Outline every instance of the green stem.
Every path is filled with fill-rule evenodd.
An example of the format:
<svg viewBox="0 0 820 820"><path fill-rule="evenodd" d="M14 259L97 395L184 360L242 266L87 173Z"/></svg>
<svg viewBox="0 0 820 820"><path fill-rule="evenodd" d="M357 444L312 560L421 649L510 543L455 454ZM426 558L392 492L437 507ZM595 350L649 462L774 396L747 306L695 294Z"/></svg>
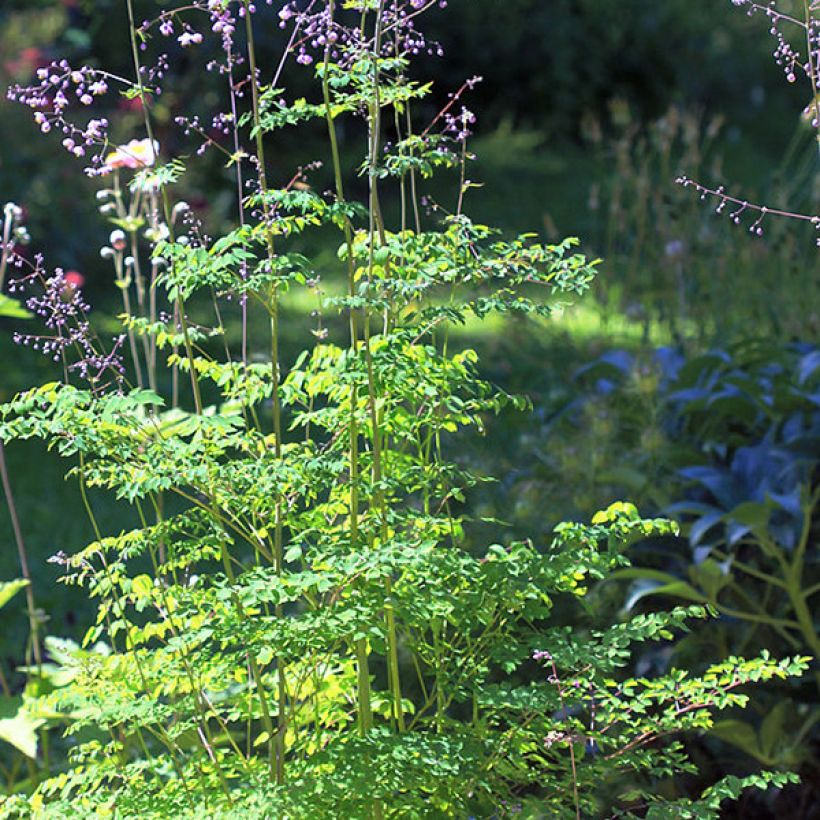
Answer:
<svg viewBox="0 0 820 820"><path fill-rule="evenodd" d="M27 581L25 592L30 629L30 637L33 656L39 672L43 663L39 638L39 621L37 613L26 547L11 484L6 462L4 443L0 439L0 477L9 513L23 579Z"/></svg>
<svg viewBox="0 0 820 820"><path fill-rule="evenodd" d="M780 578L756 569L748 564L738 560L734 557L715 549L713 554L716 559L720 561L730 561L733 568L736 568L749 575L771 586L777 587L786 590L786 583Z"/></svg>
<svg viewBox="0 0 820 820"><path fill-rule="evenodd" d="M0 476L6 501L23 578L27 583L25 589L26 605L29 624L29 643L39 676L42 677L42 667L43 661L40 644L39 631L40 624L36 607L27 553L6 462L4 443L0 439ZM43 766L47 773L50 767L49 762L47 728L39 731L40 744L43 755ZM26 766L32 782L36 784L39 775L33 761L26 756ZM8 684L2 676L2 688L10 695ZM25 654L28 656L28 647Z"/></svg>
<svg viewBox="0 0 820 820"><path fill-rule="evenodd" d="M349 466L349 489L350 547L354 553L359 547L359 470L357 410L358 406L358 387L354 380L351 386L348 454ZM360 730L365 734L373 725L371 699L369 661L367 641L363 637L355 642L355 653L357 664L357 696ZM329 80L330 45L325 51L322 87L326 121L328 126L337 199L345 203L341 161L335 124L331 111ZM349 219L345 218L343 230L347 249L348 281L348 295L352 298L355 294L355 269L353 257L353 232ZM350 347L354 357L359 351L359 335L357 314L351 304L350 313ZM328 11L330 20L334 20L335 0L329 0Z"/></svg>
<svg viewBox="0 0 820 820"><path fill-rule="evenodd" d="M113 613L119 617L123 624L127 621L125 604L118 592L119 587L114 578L110 567L105 558L104 552L100 551L100 557L111 592ZM137 650L126 629L125 638L125 650L130 653L135 664L143 691L150 696L154 687L150 685ZM87 494L84 477L84 455L80 453L80 488L84 506L98 541L101 541L101 532ZM155 735L165 745L172 757L172 764L181 777L182 768L177 758L177 751L181 751L168 734L164 727L159 726ZM192 691L197 691L193 676L184 654L182 659ZM118 652L110 623L106 615L113 652ZM143 527L148 526L140 505L137 503L137 511ZM230 793L220 769L218 773L221 783L225 784L225 793L230 801ZM200 712L200 719L205 727L204 732L208 735L207 718ZM171 611L165 596L165 588L161 586L166 611ZM144 745L140 728L136 728L136 733ZM200 772L200 781L204 784L204 772ZM197 707L200 708L200 703L197 697Z"/></svg>
<svg viewBox="0 0 820 820"><path fill-rule="evenodd" d="M774 618L768 614L767 607L760 604L736 582L732 582L727 586L735 592L756 615L749 613L746 619L755 623L771 627L786 641L796 648L798 645L794 638L785 631L789 625L794 629L797 625L792 621ZM768 590L773 589L769 586ZM723 609L721 605L716 604Z"/></svg>
<svg viewBox="0 0 820 820"><path fill-rule="evenodd" d="M136 29L133 8L133 0L126 0L129 24L131 52L135 75L138 94L142 107L144 121L153 156L156 143L149 113L145 88L142 79L141 66L136 37ZM183 343L190 366L190 376L195 408L198 415L202 414L203 407L195 365L189 330L185 313L185 305L183 297L179 296L176 301L176 308L177 316L183 336ZM169 231L169 241L174 242L173 219L165 185L161 185L161 196L166 224Z"/></svg>
<svg viewBox="0 0 820 820"><path fill-rule="evenodd" d="M820 640L814 625L814 619L802 591L802 576L794 572L787 579L787 589L790 602L794 610L795 616L802 635L814 656L820 656Z"/></svg>
<svg viewBox="0 0 820 820"><path fill-rule="evenodd" d="M378 58L381 50L383 26L383 9L381 1L377 10L376 27L373 52L373 97L370 120L370 146L369 167L370 215L368 283L372 284L376 232L383 247L386 243L386 234L380 204L377 171L378 160L381 143L381 103L379 83L380 77ZM370 339L370 322L367 316L364 323L364 345L367 369L369 406L373 441L372 464L372 477L375 489L375 506L379 513L382 546L386 543L388 536L386 502L383 481L384 477L382 456L383 446L381 423L377 406L376 386ZM385 605L388 649L388 674L393 710L394 721L399 732L405 732L405 724L402 706L402 694L398 654L398 641L392 597L392 580L388 575L385 579ZM385 276L389 279L390 264L388 260Z"/></svg>
<svg viewBox="0 0 820 820"><path fill-rule="evenodd" d="M805 556L809 546L814 511L820 497L820 490L816 490L804 507L803 512L803 524L800 538L797 545L792 563L785 575L788 596L793 609L802 634L815 657L820 656L820 639L814 624L814 617L807 603L808 599L803 589L803 575Z"/></svg>
<svg viewBox="0 0 820 820"><path fill-rule="evenodd" d="M262 722L269 737L269 754L272 768L278 759L272 741L276 733L272 720L262 677L257 661L253 654L248 650L247 656L253 680L257 691L262 712ZM246 623L249 622L249 618L235 590L236 581L227 547L227 538L222 538L221 543L221 557L223 568L232 588L231 598L240 620ZM226 735L230 738L230 733L225 726ZM236 748L238 756L242 758L241 752Z"/></svg>
<svg viewBox="0 0 820 820"><path fill-rule="evenodd" d="M779 619L761 615L757 615L720 604L714 604L719 611L729 616L748 621L760 623L774 628L791 629L797 631L801 629L797 622L785 619ZM789 637L787 640L794 646L796 646L793 638ZM786 633L781 633L785 638Z"/></svg>
<svg viewBox="0 0 820 820"><path fill-rule="evenodd" d="M435 667L434 671L435 681L436 711L436 730L440 735L443 731L443 723L445 715L445 696L442 677L442 662L441 641L440 626L437 621L432 627L434 643Z"/></svg>
<svg viewBox="0 0 820 820"><path fill-rule="evenodd" d="M267 255L272 271L275 252L273 237L270 227L273 218L267 196L269 190L266 171L266 161L260 115L259 91L257 81L258 74L250 0L243 0L252 104L252 110L258 166L260 191L263 199L263 216L266 228L265 235ZM282 441L279 348L279 294L277 285L272 285L268 299L271 327L272 409L274 431L274 454L278 462L282 457ZM285 779L285 767L284 763L287 702L286 673L283 661L277 657L277 670L278 726L276 734L276 768L275 775L277 784L282 785ZM283 569L283 506L281 493L277 492L275 502L274 565L276 573L281 576ZM281 605L276 607L277 617L284 617Z"/></svg>

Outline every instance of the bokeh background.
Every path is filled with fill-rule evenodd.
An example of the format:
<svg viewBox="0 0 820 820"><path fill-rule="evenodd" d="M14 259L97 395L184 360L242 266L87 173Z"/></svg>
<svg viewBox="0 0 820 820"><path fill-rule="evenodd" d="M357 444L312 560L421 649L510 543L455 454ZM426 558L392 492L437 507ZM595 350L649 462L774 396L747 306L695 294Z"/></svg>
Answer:
<svg viewBox="0 0 820 820"><path fill-rule="evenodd" d="M774 61L768 21L722 0L451 0L446 10L430 14L426 30L445 55L422 60L418 73L435 81L427 119L467 77L483 77L464 103L478 115L470 178L482 186L471 190L467 207L475 219L511 231L533 230L547 240L577 235L585 252L603 259L593 292L546 323L520 322L464 330L460 342L480 349L486 377L533 400L533 415L505 413L490 422L487 436L460 443L459 456L498 481L477 492L463 511L477 520L470 533L476 542L518 536L545 541L556 521L587 517L616 498L633 499L646 514L673 514L685 525L681 539L638 546L634 558L647 574L608 583L592 595L588 611L572 618L615 618L626 609L658 607L682 600L721 603L720 618L671 647L651 648L634 662L638 673L758 651L815 653L817 629L780 635L761 617L789 617L789 601L735 569L734 558L766 571L751 527L737 510L752 511L788 561L805 537L804 599L816 610L818 515L808 504L817 488L820 451L820 311L818 257L814 226L769 218L759 239L674 182L683 173L743 198L809 214L818 212L817 138L803 113L812 93L805 83L790 84ZM99 325L114 332L118 305L111 271L99 252L111 229L96 209L95 187L53 135L42 136L25 107L2 99L0 103L0 199L23 206L32 245L51 264L81 272ZM817 676L755 694L751 711L690 742L707 779L764 765L799 769L806 784L768 800L750 795L729 817L818 817ZM58 461L37 445L14 444L7 453L33 570L36 597L49 633L80 640L90 616L89 604L58 582L59 571L45 558L91 539L75 483L65 481ZM0 5L0 86L29 81L37 68L58 57L130 74L124 4L116 0L1 0ZM197 146L172 121L179 111L205 114L221 102L202 54L170 49L172 79L153 109L164 153L192 157ZM214 152L192 162L182 193L214 233L232 224L231 178ZM56 377L47 362L10 341L20 322L0 319L0 402L26 387ZM321 131L284 137L275 147L273 173L287 179L295 166L325 157ZM19 601L1 614L0 661L9 680L24 654L27 629ZM0 503L0 580L20 574L6 507ZM124 98L108 113L121 140L140 136L141 111ZM269 64L283 43L270 10L261 49ZM127 528L121 509L94 497L103 527ZM301 344L309 305L290 304L294 353ZM318 244L304 250L332 261L336 249ZM452 180L445 180L432 196L452 196ZM669 785L685 792L704 782ZM138 3L147 18L158 4Z"/></svg>

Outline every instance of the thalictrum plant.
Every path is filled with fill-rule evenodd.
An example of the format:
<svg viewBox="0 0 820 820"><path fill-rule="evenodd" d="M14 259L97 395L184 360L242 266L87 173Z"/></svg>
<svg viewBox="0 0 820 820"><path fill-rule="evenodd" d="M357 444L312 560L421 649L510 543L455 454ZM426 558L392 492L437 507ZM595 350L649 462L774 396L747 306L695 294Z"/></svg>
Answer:
<svg viewBox="0 0 820 820"><path fill-rule="evenodd" d="M709 728L714 711L745 704L744 683L801 674L808 659L733 658L696 676L679 669L654 680L623 675L634 642L668 640L706 612L697 606L637 617L582 635L550 621L556 599L584 597L590 584L626 563L624 551L635 538L672 531L669 521L642 519L630 504L615 504L586 524L561 524L549 543L469 544L458 505L478 479L446 456L460 433L506 405L527 406L481 379L473 351L455 348L450 329L495 314L550 315L549 297L584 292L596 265L573 251L575 240L543 245L533 233L508 239L468 217L471 111L464 106L475 77L457 89L438 115L428 109L429 86L414 79L413 57L437 54L419 23L446 3L423 0L327 0L279 5L285 50L273 66L260 66L255 38L272 14L248 0L193 2L138 23L128 0L135 77L128 79L59 62L41 71L38 85L11 91L100 180L113 231L107 248L124 301L123 333L110 342L94 333L80 289L37 259L21 266L14 285L47 330L20 337L57 359L62 378L25 392L0 408L0 440L40 438L68 460L97 533L94 544L55 554L66 583L83 587L99 606L81 647L50 640L49 658L25 693L26 715L66 727L69 757L32 777L0 806L0 816L263 817L355 818L630 815L716 818L721 803L751 785L783 785L793 778L780 772L722 781L697 800L666 803L654 795L653 781L694 770L675 734ZM227 85L227 106L208 127L180 111L180 127L226 155L237 203L236 227L214 239L174 195L185 165L163 155L151 113L176 50L203 47L216 34L210 66ZM315 163L285 175L271 158L279 131L314 123L326 130L332 189L317 191ZM114 85L143 105L146 133L117 144L102 117L77 122L72 110L90 111ZM290 364L281 356L283 301L300 290L317 300L317 326L305 329L305 350ZM104 534L93 515L96 492L111 493L138 516L139 527ZM311 233L336 232L337 262L321 268L306 250ZM436 169L452 175L457 187L449 203L425 198L425 182ZM296 98L286 88L289 71L313 77L310 95ZM243 323L239 349L231 349L222 317L232 313ZM262 315L270 329L263 345L251 332L250 318ZM358 152L358 170L351 174L346 161ZM172 48L154 57L157 41Z"/></svg>

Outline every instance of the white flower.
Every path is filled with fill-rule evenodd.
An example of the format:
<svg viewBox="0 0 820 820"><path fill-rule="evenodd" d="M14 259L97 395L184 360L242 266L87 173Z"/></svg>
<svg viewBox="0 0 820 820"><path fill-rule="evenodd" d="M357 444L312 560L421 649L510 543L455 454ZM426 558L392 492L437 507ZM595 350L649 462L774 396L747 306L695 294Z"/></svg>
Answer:
<svg viewBox="0 0 820 820"><path fill-rule="evenodd" d="M108 154L105 160L105 167L110 170L117 168L125 168L136 169L153 166L159 153L159 142L146 139L142 140L132 140L124 146L119 147L113 152Z"/></svg>

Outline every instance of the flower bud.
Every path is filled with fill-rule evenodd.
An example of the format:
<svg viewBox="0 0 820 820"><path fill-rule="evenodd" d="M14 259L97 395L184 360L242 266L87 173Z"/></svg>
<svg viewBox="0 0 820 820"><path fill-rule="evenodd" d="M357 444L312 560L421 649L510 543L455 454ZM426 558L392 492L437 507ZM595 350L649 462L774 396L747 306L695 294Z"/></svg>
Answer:
<svg viewBox="0 0 820 820"><path fill-rule="evenodd" d="M190 206L187 202L181 201L175 205L172 211L172 221L176 221L177 218L182 214L190 210Z"/></svg>
<svg viewBox="0 0 820 820"><path fill-rule="evenodd" d="M4 206L3 212L5 219L17 222L21 221L23 217L23 209L14 202L9 201Z"/></svg>
<svg viewBox="0 0 820 820"><path fill-rule="evenodd" d="M111 232L109 239L110 245L117 251L123 251L127 245L126 236L124 231L118 229Z"/></svg>

